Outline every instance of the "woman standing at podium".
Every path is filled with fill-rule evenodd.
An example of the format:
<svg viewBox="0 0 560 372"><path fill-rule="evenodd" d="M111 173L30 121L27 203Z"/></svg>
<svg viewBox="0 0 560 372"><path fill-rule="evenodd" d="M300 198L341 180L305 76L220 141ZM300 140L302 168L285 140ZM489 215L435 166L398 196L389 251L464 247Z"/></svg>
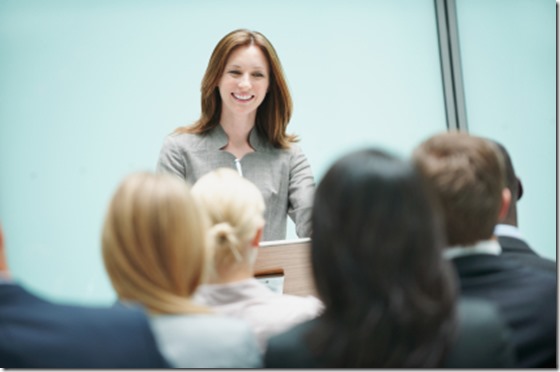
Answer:
<svg viewBox="0 0 560 372"><path fill-rule="evenodd" d="M201 85L201 116L193 125L179 128L167 137L161 150L157 170L174 174L193 184L203 175L217 168L226 167L236 169L238 173L255 184L264 196L266 207L265 218L267 222L263 232L263 240L281 240L286 238L287 216L294 220L298 237L308 237L311 233L310 223L312 202L315 183L308 161L300 147L295 144L298 138L285 132L292 113L292 100L279 59L272 44L259 32L240 29L227 34L214 49Z"/></svg>

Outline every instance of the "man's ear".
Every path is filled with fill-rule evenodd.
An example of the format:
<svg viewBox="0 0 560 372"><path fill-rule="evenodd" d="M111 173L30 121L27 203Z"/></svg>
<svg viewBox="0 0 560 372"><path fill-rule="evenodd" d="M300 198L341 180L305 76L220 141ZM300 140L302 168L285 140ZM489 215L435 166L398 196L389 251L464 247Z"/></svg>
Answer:
<svg viewBox="0 0 560 372"><path fill-rule="evenodd" d="M511 192L508 188L504 188L502 191L501 200L501 205L498 216L498 221L501 221L505 219L508 213L511 202L511 198L512 198Z"/></svg>
<svg viewBox="0 0 560 372"><path fill-rule="evenodd" d="M252 247L258 247L260 243L262 236L263 231L263 227L262 227L257 230L257 231L254 238L252 239L251 244Z"/></svg>
<svg viewBox="0 0 560 372"><path fill-rule="evenodd" d="M1 224L0 225L0 271L2 271L7 273L8 271L8 267L7 258L5 250L5 244L4 233Z"/></svg>
<svg viewBox="0 0 560 372"><path fill-rule="evenodd" d="M517 200L520 200L523 195L523 185L520 178L518 176L517 179L517 188L518 186Z"/></svg>
<svg viewBox="0 0 560 372"><path fill-rule="evenodd" d="M3 252L4 252L4 236L2 226L0 223L0 253Z"/></svg>

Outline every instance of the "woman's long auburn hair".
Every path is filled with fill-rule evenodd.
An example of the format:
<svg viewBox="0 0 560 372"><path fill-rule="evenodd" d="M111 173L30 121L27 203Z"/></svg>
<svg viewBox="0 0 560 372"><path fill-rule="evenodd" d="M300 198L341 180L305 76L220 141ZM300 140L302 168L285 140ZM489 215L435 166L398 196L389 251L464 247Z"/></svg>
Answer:
<svg viewBox="0 0 560 372"><path fill-rule="evenodd" d="M178 128L174 133L189 133L202 134L208 132L219 124L222 106L221 98L218 89L219 82L223 74L228 60L233 51L239 48L253 45L259 47L267 59L269 66L269 90L265 98L257 110L255 125L258 131L272 146L283 149L289 148L290 144L298 140L296 136L287 134L286 129L292 114L292 100L279 58L274 48L267 38L259 32L243 29L239 29L231 32L222 38L216 46L211 56L201 84L201 116L193 125Z"/></svg>
<svg viewBox="0 0 560 372"><path fill-rule="evenodd" d="M185 182L171 175L147 173L134 173L123 180L111 200L102 231L102 250L105 266L114 288L121 300L137 302L145 306L151 313L176 314L208 312L205 308L193 304L190 298L206 275L207 259L205 247L205 232L207 224L190 192L189 187Z"/></svg>
<svg viewBox="0 0 560 372"><path fill-rule="evenodd" d="M442 250L445 245L441 214L435 199L418 171L410 164L378 150L362 150L350 154L337 161L327 172L316 190L312 217L313 233L311 258L316 288L325 305L325 311L306 339L312 351L326 368L344 368L439 367L455 335L456 292L454 279L450 266L442 257Z"/></svg>

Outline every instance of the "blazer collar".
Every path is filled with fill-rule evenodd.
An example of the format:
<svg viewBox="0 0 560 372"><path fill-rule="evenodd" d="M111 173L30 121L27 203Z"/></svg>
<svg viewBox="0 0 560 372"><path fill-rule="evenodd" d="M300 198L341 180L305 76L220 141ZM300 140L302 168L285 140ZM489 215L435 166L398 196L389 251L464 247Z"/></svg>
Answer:
<svg viewBox="0 0 560 372"><path fill-rule="evenodd" d="M506 257L486 254L474 254L472 255L457 257L451 260L456 269L460 278L472 277L476 277L498 273L511 270L515 270L521 267L521 265L518 261L510 259Z"/></svg>
<svg viewBox="0 0 560 372"><path fill-rule="evenodd" d="M208 133L208 147L213 150L218 150L222 148L227 145L228 141L228 137L222 126L218 124L212 129ZM263 151L266 147L267 142L259 135L256 126L254 126L251 131L249 135L249 144L257 151Z"/></svg>
<svg viewBox="0 0 560 372"><path fill-rule="evenodd" d="M498 239L504 253L517 253L528 254L538 256L538 254L530 248L528 244L524 240L513 237L507 236L499 236Z"/></svg>

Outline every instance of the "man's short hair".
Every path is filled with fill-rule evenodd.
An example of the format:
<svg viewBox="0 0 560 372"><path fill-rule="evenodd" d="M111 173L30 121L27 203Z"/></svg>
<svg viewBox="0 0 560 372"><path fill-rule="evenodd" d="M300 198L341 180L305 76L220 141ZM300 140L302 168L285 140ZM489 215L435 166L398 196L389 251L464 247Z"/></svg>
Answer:
<svg viewBox="0 0 560 372"><path fill-rule="evenodd" d="M505 187L505 168L503 158L496 145L488 140L461 132L446 132L434 136L420 144L413 153L413 160L432 185L442 205L446 226L448 242L449 246L462 245L469 245L481 240L488 240L493 234L493 230L497 222L502 200L502 192Z"/></svg>

